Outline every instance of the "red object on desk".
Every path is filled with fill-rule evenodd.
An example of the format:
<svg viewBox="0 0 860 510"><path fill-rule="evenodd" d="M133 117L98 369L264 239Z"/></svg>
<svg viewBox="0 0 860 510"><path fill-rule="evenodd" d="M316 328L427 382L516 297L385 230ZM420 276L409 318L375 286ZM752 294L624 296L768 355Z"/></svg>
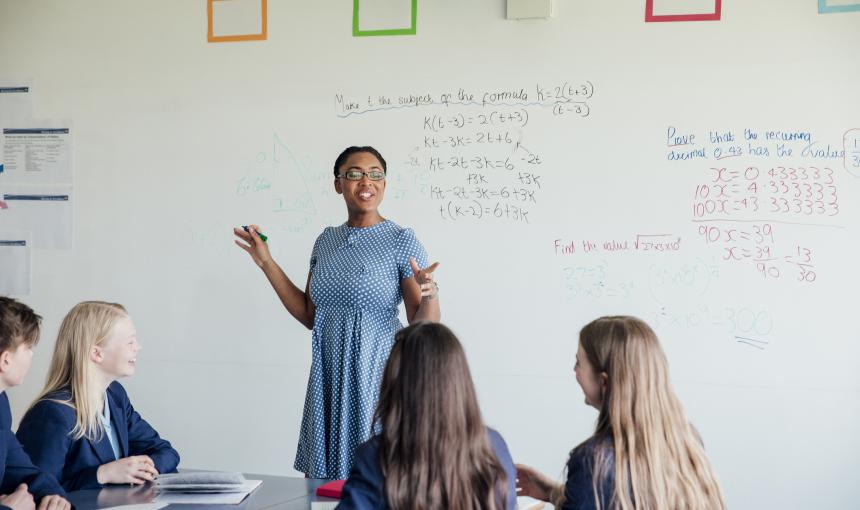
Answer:
<svg viewBox="0 0 860 510"><path fill-rule="evenodd" d="M316 489L316 495L323 497L335 498L340 499L342 496L342 490L346 480L335 480L322 485Z"/></svg>

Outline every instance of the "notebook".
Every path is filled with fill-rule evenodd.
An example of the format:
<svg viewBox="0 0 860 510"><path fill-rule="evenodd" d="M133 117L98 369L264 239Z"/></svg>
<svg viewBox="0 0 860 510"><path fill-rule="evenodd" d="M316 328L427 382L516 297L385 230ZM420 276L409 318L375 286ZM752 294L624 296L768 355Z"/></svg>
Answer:
<svg viewBox="0 0 860 510"><path fill-rule="evenodd" d="M330 482L329 482L322 485L316 489L316 496L335 498L340 499L342 496L342 490L346 480L335 480Z"/></svg>

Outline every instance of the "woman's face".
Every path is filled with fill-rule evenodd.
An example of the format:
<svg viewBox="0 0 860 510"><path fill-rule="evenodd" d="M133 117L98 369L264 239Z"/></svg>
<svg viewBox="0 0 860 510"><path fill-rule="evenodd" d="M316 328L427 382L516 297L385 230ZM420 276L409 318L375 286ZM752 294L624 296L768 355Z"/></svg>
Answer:
<svg viewBox="0 0 860 510"><path fill-rule="evenodd" d="M382 165L374 155L366 152L360 152L350 155L338 171L340 176L349 170L365 172L364 176L359 181L350 181L343 177L338 177L335 181L335 188L338 193L343 195L350 212L365 213L376 211L383 198L386 183L385 179L373 181L365 174L372 171L383 171Z"/></svg>
<svg viewBox="0 0 860 510"><path fill-rule="evenodd" d="M137 340L135 326L129 317L123 317L117 321L111 333L101 346L94 347L94 360L102 373L112 380L133 375L135 371L136 358L141 347Z"/></svg>
<svg viewBox="0 0 860 510"><path fill-rule="evenodd" d="M576 356L575 373L577 382L581 387L585 395L585 403L599 410L602 404L603 391L607 377L605 373L597 373L596 370L589 361L585 352L580 343Z"/></svg>

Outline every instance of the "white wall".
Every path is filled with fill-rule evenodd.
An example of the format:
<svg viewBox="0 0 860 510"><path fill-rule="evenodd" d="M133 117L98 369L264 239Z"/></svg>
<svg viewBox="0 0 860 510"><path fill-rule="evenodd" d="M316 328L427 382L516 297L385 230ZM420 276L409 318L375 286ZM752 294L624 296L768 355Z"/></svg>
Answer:
<svg viewBox="0 0 860 510"><path fill-rule="evenodd" d="M72 119L75 130L76 247L69 251L35 251L33 293L23 298L45 316L43 340L27 383L9 392L18 418L41 387L58 323L71 305L86 298L122 301L133 314L143 347L137 376L124 382L141 413L180 449L184 466L291 475L310 360L310 334L291 319L247 256L231 243L231 226L260 223L287 274L303 284L312 242L324 226L345 221L343 202L332 190L330 168L336 153L349 144L373 144L391 163L383 214L414 229L437 261L444 318L466 344L487 422L503 432L517 460L560 474L569 449L589 435L596 413L584 405L572 372L577 330L600 314L637 314L654 325L670 358L675 386L706 443L731 508L846 508L858 499L860 389L858 333L855 327L860 184L849 158L803 156L804 143L794 144L791 157L777 157L775 143L762 141L768 130L810 132L814 146L842 149L844 132L860 126L859 13L818 15L815 0L725 3L722 22L643 23L644 1L557 2L554 20L506 21L504 1L420 2L417 36L352 38L349 2L269 2L269 41L208 45L204 1L0 1L0 74L33 79L35 117ZM830 167L838 196L838 215L772 212L771 195L762 190L760 211L735 211L715 222L693 223L695 186L710 183L714 167L743 171L748 167ZM526 170L542 176L535 203L527 203L529 223L496 218L444 220L430 188L466 185L462 170L430 171L430 158L462 155L514 160L516 169L487 171L493 189L518 187L510 175ZM531 166L514 143L477 144L452 150L425 148L424 116L477 118L495 111L528 115L528 122L445 129L440 137L506 133L542 159ZM751 260L725 261L727 228L752 232L766 224L773 230L772 243L738 242L738 252L768 245L780 278L763 278ZM593 84L588 117L552 114L554 102L537 98L537 88L565 84ZM354 98L430 94L436 104L344 116L335 97ZM583 252L582 241L634 241L637 234L669 234L680 242L678 251ZM770 156L748 156L749 142L740 139L743 156L715 161L707 133L730 130L742 139L744 129L754 130ZM524 89L530 96L515 107L439 105L441 95L462 89L477 94ZM696 136L708 159L668 162L668 127ZM800 275L798 247L811 249L816 281L796 281ZM705 244L700 227L721 228L719 242ZM574 254L557 255L555 240L577 246ZM754 348L735 337L759 339ZM498 196L483 202L493 213Z"/></svg>

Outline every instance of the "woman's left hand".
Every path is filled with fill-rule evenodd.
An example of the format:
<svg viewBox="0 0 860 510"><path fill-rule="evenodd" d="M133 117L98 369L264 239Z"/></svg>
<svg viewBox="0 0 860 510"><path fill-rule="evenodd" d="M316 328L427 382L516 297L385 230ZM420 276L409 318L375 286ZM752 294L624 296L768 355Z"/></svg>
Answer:
<svg viewBox="0 0 860 510"><path fill-rule="evenodd" d="M409 261L413 272L413 277L418 284L421 291L421 295L422 299L431 299L435 298L438 292L438 287L433 278L433 273L439 265L439 263L435 262L428 267L423 269L419 268L415 259L410 257Z"/></svg>

